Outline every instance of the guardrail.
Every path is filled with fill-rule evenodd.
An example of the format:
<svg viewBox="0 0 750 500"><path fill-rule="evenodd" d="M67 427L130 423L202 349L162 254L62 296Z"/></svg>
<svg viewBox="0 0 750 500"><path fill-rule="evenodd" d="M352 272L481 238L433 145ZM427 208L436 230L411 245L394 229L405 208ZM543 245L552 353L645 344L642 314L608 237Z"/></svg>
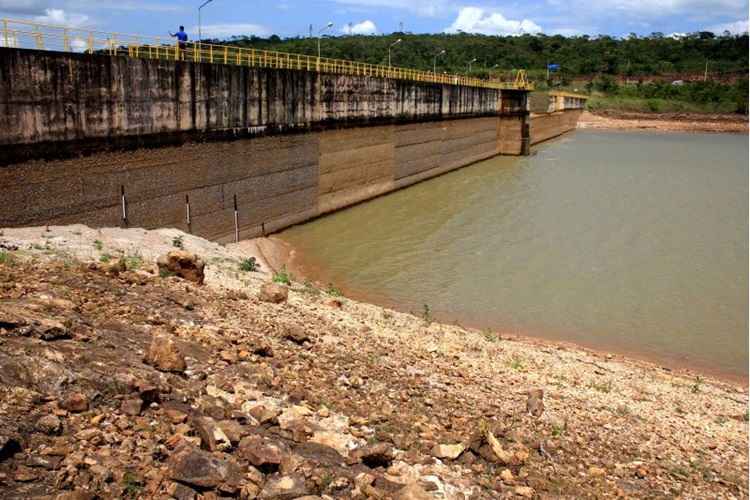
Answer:
<svg viewBox="0 0 750 500"><path fill-rule="evenodd" d="M367 76L486 88L532 90L534 85L528 81L525 69L516 71L512 81L507 82L475 78L462 75L450 75L392 66L376 65L354 61L324 58L314 56L198 42L176 42L169 38L113 33L51 25L19 20L1 19L0 46L70 52L180 61L185 61L284 69L291 69L360 76Z"/></svg>

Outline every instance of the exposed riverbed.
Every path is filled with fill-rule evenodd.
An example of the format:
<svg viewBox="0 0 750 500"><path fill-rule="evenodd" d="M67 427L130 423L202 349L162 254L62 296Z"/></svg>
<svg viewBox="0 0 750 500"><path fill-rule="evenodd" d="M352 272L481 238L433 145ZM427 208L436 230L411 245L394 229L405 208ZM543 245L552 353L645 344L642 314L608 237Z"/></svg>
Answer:
<svg viewBox="0 0 750 500"><path fill-rule="evenodd" d="M748 137L740 135L581 131L542 146L529 158L497 157L283 232L280 236L296 248L305 272L322 281L335 283L350 295L421 313L428 305L431 316L496 330L572 342L741 378L747 378L748 348L747 259Z"/></svg>

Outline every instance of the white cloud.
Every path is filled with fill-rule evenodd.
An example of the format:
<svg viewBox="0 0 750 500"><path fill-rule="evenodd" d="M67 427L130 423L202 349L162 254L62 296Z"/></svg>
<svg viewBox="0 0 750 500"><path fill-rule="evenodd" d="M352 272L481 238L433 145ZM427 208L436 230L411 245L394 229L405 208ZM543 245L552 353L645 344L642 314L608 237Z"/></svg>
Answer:
<svg viewBox="0 0 750 500"><path fill-rule="evenodd" d="M377 30L377 27L373 21L369 20L364 20L364 21L351 25L346 25L342 30L343 33L351 35L368 35L375 34Z"/></svg>
<svg viewBox="0 0 750 500"><path fill-rule="evenodd" d="M454 10L453 4L448 0L332 0L340 4L358 7L399 9L409 11L420 16L427 17L435 17L445 13L450 10Z"/></svg>
<svg viewBox="0 0 750 500"><path fill-rule="evenodd" d="M244 36L255 35L261 37L266 37L272 34L271 30L265 26L248 23L229 23L225 24L216 24L202 25L201 30L203 37L216 38L228 38L234 36ZM197 25L192 28L192 33L198 34L198 27Z"/></svg>
<svg viewBox="0 0 750 500"><path fill-rule="evenodd" d="M89 16L83 14L69 13L61 9L47 8L44 15L35 16L34 20L40 23L47 24L63 25L69 27L81 27L89 21Z"/></svg>
<svg viewBox="0 0 750 500"><path fill-rule="evenodd" d="M705 29L706 31L710 31L716 34L722 34L725 30L733 34L741 34L745 33L749 31L749 23L747 19L713 25Z"/></svg>
<svg viewBox="0 0 750 500"><path fill-rule="evenodd" d="M502 14L496 11L486 11L479 7L462 7L455 21L445 31L453 33L461 31L469 33L478 33L488 35L520 35L526 33L537 33L542 31L541 27L529 19L517 20L506 19Z"/></svg>

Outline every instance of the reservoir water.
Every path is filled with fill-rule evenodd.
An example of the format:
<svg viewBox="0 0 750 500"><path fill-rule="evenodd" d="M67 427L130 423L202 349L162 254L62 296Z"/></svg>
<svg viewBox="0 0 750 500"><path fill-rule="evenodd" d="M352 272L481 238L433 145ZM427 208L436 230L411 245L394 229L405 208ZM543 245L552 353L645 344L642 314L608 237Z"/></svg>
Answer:
<svg viewBox="0 0 750 500"><path fill-rule="evenodd" d="M280 235L297 249L305 272L324 282L331 282L350 295L407 311L422 312L426 303L435 317L481 328L565 341L746 379L748 360L748 136L739 135L580 131L536 148L530 157L497 157L287 230Z"/></svg>

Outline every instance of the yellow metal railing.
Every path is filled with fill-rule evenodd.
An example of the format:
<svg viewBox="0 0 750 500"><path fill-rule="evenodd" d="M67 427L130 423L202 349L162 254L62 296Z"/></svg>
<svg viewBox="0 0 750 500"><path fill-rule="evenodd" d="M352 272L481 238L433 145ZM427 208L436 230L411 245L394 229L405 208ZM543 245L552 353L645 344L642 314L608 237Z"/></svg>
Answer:
<svg viewBox="0 0 750 500"><path fill-rule="evenodd" d="M587 100L590 97L587 95L564 91L549 91L548 93L550 96L565 97L581 99Z"/></svg>
<svg viewBox="0 0 750 500"><path fill-rule="evenodd" d="M517 70L514 82L493 81L461 75L450 75L397 67L289 53L198 42L178 43L167 37L154 37L113 33L51 25L19 20L2 19L2 33L0 37L0 46L45 50L126 56L134 58L160 59L283 69L292 69L327 73L377 77L487 88L531 90L534 86L527 79L525 70Z"/></svg>

